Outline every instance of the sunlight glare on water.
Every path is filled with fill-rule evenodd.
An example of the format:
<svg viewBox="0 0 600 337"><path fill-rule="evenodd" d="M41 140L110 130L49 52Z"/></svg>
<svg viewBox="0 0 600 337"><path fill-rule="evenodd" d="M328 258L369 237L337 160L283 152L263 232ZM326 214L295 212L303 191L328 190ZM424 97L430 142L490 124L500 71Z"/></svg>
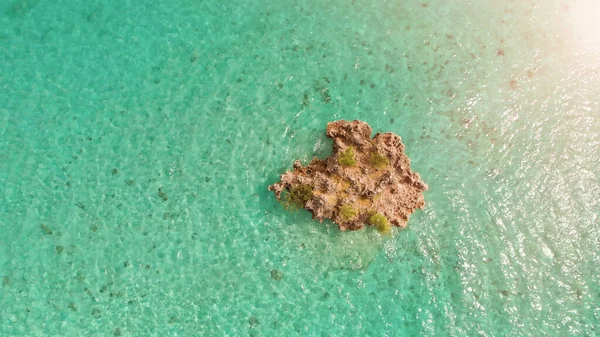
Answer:
<svg viewBox="0 0 600 337"><path fill-rule="evenodd" d="M593 0L578 0L565 5L568 12L567 18L570 22L569 25L574 34L573 34L578 43L578 48L589 49L596 51L600 50L600 2Z"/></svg>

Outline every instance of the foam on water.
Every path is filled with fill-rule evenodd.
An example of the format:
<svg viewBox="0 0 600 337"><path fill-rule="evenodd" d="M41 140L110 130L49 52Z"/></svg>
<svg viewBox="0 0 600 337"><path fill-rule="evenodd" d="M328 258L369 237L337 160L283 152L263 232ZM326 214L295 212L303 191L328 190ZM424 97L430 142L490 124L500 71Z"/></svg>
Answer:
<svg viewBox="0 0 600 337"><path fill-rule="evenodd" d="M5 336L494 336L597 336L600 322L600 203L600 44L597 5L592 1L372 1L175 1L159 4L148 1L71 1L64 3L39 0L0 3L0 335ZM371 230L341 234L332 224L314 222L306 212L286 213L266 188L298 158L306 162L314 156L328 156L331 144L324 134L326 122L339 119L364 119L377 131L392 131L402 136L414 168L428 184L425 209L414 214L407 229L386 238Z"/></svg>

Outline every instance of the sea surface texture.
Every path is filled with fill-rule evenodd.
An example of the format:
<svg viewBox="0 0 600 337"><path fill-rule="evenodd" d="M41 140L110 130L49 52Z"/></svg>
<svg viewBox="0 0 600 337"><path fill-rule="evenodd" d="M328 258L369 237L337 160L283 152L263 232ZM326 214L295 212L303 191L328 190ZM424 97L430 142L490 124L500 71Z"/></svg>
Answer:
<svg viewBox="0 0 600 337"><path fill-rule="evenodd" d="M0 2L0 336L512 336L600 336L600 5L597 1L399 0L250 0L95 1L4 0ZM287 213L267 189L297 158L306 163L314 156L325 157L331 152L331 141L324 136L327 121L363 119L378 132L395 132L403 138L412 166L430 187L425 194L426 207L412 215L408 228L383 237L371 229L341 233L334 224L312 221L308 212Z"/></svg>

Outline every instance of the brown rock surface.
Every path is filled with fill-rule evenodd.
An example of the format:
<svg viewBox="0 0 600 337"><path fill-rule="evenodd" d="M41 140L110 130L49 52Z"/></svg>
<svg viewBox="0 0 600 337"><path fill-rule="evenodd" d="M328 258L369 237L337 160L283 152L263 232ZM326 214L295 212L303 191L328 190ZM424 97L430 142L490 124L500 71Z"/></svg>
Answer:
<svg viewBox="0 0 600 337"><path fill-rule="evenodd" d="M269 186L269 190L273 191L280 201L285 190L287 194L298 186L310 186L313 194L299 205L311 212L314 218L322 221L327 218L337 224L341 230L357 230L363 228L373 213L383 214L393 226L406 227L410 215L415 209L424 207L424 198L422 193L428 187L420 178L419 174L410 170L410 160L405 154L401 138L393 133L378 133L371 139L372 129L367 123L357 120L350 122L342 120L328 123L326 133L334 142L332 155L324 160L313 158L308 166L303 166L297 159L294 163L293 170L285 172L278 183ZM353 151L356 164L350 165L342 159L340 165L340 157ZM378 169L373 162L373 155L378 153L387 159L387 163L380 164ZM356 215L350 217L339 211L344 204L346 209L352 209Z"/></svg>

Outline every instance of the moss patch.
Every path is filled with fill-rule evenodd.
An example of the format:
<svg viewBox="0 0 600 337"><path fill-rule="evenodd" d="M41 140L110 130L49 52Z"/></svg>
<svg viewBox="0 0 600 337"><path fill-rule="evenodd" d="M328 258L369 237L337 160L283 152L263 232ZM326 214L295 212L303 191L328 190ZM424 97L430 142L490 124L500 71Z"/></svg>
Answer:
<svg viewBox="0 0 600 337"><path fill-rule="evenodd" d="M341 205L339 209L339 213L341 217L344 221L350 221L354 219L358 214L358 210L354 208L351 205L347 204L343 204L345 205Z"/></svg>
<svg viewBox="0 0 600 337"><path fill-rule="evenodd" d="M292 186L284 196L283 201L284 207L289 210L294 209L303 208L306 204L313 196L313 190L312 186L308 185L301 184L299 185Z"/></svg>
<svg viewBox="0 0 600 337"><path fill-rule="evenodd" d="M369 223L374 226L375 226L380 233L389 233L391 230L391 226L387 218L383 214L379 213L373 213L369 218Z"/></svg>
<svg viewBox="0 0 600 337"><path fill-rule="evenodd" d="M375 168L377 169L381 169L385 167L389 164L389 159L385 156L377 152L371 154L370 160L370 164Z"/></svg>
<svg viewBox="0 0 600 337"><path fill-rule="evenodd" d="M356 164L355 153L354 148L350 146L339 154L338 160L340 165L348 167L355 166Z"/></svg>

